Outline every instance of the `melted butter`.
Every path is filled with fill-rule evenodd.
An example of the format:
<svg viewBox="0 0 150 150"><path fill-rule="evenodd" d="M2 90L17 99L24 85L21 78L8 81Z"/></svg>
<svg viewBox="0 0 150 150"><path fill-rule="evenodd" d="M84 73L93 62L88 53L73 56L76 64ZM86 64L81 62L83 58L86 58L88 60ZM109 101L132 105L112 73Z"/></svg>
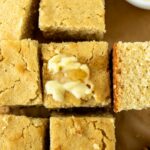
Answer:
<svg viewBox="0 0 150 150"><path fill-rule="evenodd" d="M58 54L54 56L48 61L48 69L51 73L51 74L55 76L58 74L63 73L64 77L68 79L64 82L63 82L60 80L54 79L46 82L45 87L47 95L48 94L52 95L53 99L56 101L62 101L66 98L64 98L65 92L68 92L78 99L85 98L90 95L92 94L93 87L90 83L90 87L86 85L91 82L89 80L89 76L90 72L88 66L85 64L81 64L75 56L67 56L62 54Z"/></svg>
<svg viewBox="0 0 150 150"><path fill-rule="evenodd" d="M61 71L65 72L66 71L76 69L80 69L87 73L89 76L89 69L87 65L86 64L82 64L78 62L77 58L74 56L68 56L60 54L53 56L48 62L48 69L51 73L55 74Z"/></svg>
<svg viewBox="0 0 150 150"><path fill-rule="evenodd" d="M50 80L52 81L48 81L45 85L46 93L52 95L53 99L56 101L62 101L64 100L64 96L65 92L66 91L70 93L78 99L86 97L88 95L92 94L92 90L85 84L80 81L71 81L63 84L55 80Z"/></svg>

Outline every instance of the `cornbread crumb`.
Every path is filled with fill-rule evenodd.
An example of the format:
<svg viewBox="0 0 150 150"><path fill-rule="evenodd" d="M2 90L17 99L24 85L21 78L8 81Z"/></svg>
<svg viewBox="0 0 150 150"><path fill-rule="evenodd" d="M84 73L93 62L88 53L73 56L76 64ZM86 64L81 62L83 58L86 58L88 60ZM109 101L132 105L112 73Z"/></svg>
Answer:
<svg viewBox="0 0 150 150"><path fill-rule="evenodd" d="M117 112L123 110L138 109L136 110L143 109L149 107L150 107L150 42L138 42L132 43L128 42L124 43L122 42L118 42L118 43L114 45L113 54L113 74L114 82L113 80L114 96L114 110Z"/></svg>

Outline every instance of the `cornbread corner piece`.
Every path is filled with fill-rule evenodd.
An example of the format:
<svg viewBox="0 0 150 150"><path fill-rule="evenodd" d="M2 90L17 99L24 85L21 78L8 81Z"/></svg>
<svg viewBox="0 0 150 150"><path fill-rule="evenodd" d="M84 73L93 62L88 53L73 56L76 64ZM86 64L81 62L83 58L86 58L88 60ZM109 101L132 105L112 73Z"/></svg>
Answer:
<svg viewBox="0 0 150 150"><path fill-rule="evenodd" d="M98 40L102 39L105 32L105 1L103 0L94 0L90 1L84 0L81 1L77 0L69 1L71 0L56 0L58 1L52 0L41 0L39 12L39 26L40 30L44 33L45 37L57 39L64 39L68 40L72 39L77 40Z"/></svg>
<svg viewBox="0 0 150 150"><path fill-rule="evenodd" d="M115 141L116 143L115 136L115 127L114 123L115 121L113 117L109 116L61 116L57 116L55 117L51 117L50 120L50 150L80 150L78 149L87 150L95 150L108 149L115 150Z"/></svg>
<svg viewBox="0 0 150 150"><path fill-rule="evenodd" d="M128 42L122 43L124 42L118 42L118 43L114 45L113 54L113 78L114 98L114 111L117 112L124 110L136 109L138 110L150 107L150 42L136 42L132 43Z"/></svg>
<svg viewBox="0 0 150 150"><path fill-rule="evenodd" d="M101 107L109 105L111 101L110 94L110 88L109 55L108 46L107 42L96 42L79 42L75 43L71 42L62 43L58 43L42 44L41 49L42 53L43 67L43 77L44 99L44 105L48 108L60 108L83 107L94 107L96 106Z"/></svg>
<svg viewBox="0 0 150 150"><path fill-rule="evenodd" d="M0 146L1 150L44 150L45 146L45 139L48 126L48 120L46 119L35 118L31 118L23 116L4 115L0 115Z"/></svg>
<svg viewBox="0 0 150 150"><path fill-rule="evenodd" d="M17 41L19 40L14 41L8 40L9 41L3 40L1 41L0 42L0 106L11 106L22 105L26 106L33 105L41 105L42 103L42 99L40 85L39 65L38 52L38 42L29 40L25 40Z"/></svg>
<svg viewBox="0 0 150 150"><path fill-rule="evenodd" d="M15 0L15 3L14 0L0 0L0 40L17 40L25 38L29 38L29 36L31 36L34 25L36 21L35 21L37 10L38 12L38 1L40 0Z"/></svg>

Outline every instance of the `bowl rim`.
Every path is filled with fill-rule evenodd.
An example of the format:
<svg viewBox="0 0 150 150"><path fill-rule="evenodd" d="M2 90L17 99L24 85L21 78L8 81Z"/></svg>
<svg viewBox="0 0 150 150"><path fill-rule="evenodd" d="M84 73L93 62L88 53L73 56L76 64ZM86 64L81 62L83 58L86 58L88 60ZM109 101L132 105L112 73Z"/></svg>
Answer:
<svg viewBox="0 0 150 150"><path fill-rule="evenodd" d="M126 1L135 6L139 8L150 10L150 0L126 0Z"/></svg>

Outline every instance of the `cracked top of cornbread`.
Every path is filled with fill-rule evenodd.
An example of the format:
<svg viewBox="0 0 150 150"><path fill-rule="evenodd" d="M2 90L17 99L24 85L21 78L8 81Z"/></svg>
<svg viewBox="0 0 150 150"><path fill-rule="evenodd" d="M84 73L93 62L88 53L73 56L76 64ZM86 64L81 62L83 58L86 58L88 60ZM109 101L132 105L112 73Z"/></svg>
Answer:
<svg viewBox="0 0 150 150"><path fill-rule="evenodd" d="M0 115L0 149L3 150L44 150L45 144L44 146L45 140L44 142L45 138L48 120L47 119L31 118L23 116L5 115Z"/></svg>
<svg viewBox="0 0 150 150"><path fill-rule="evenodd" d="M59 116L55 116L50 118L50 149L53 150L80 150L78 149L85 150L97 150L108 149L115 150L115 131L114 118L109 116Z"/></svg>
<svg viewBox="0 0 150 150"><path fill-rule="evenodd" d="M10 106L15 105L13 106L20 105L37 105L42 104L42 100L40 86L39 68L38 49L38 43L35 41L27 40L17 41L13 41L9 40L9 41L2 40L1 42L0 40L0 105L8 105Z"/></svg>

